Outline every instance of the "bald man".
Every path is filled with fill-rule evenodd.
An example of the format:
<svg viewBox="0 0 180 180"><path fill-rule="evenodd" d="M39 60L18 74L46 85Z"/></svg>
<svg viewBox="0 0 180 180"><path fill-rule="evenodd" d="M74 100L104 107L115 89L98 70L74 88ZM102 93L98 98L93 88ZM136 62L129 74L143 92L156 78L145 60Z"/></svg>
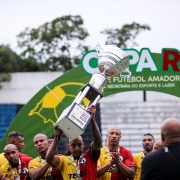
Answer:
<svg viewBox="0 0 180 180"><path fill-rule="evenodd" d="M133 159L132 153L127 149L124 147L119 145L121 137L121 133L120 129L116 126L114 126L108 129L106 136L106 144L105 146L101 148L101 154L98 161L98 166L97 170L98 178L100 180L116 180L114 179L128 180L126 179L132 180L134 179L135 171L135 165Z"/></svg>
<svg viewBox="0 0 180 180"><path fill-rule="evenodd" d="M34 138L34 144L35 148L39 154L39 156L34 159L31 162L30 160L29 167L28 165L30 177L34 180L42 180L47 179L61 180L63 179L61 174L60 171L53 168L46 162L45 158L49 147L51 143L48 139L48 137L44 134L37 134Z"/></svg>
<svg viewBox="0 0 180 180"><path fill-rule="evenodd" d="M169 118L164 121L161 126L161 140L164 148L160 149L157 151L150 154L143 159L142 165L141 180L171 180L180 179L180 121L174 118Z"/></svg>
<svg viewBox="0 0 180 180"><path fill-rule="evenodd" d="M101 136L98 126L95 119L96 107L92 105L92 106L87 109L88 112L91 113L92 117L91 121L92 125L93 136L94 140L91 144L89 149L84 153L83 154L84 144L82 137L80 136L72 140L69 140L68 147L70 151L71 155L67 156L63 156L59 157L55 155L57 144L57 137L58 137L62 134L62 130L55 128L54 132L55 138L53 143L46 157L47 162L51 164L54 167L58 169L62 172L63 178L66 180L96 180L97 174L97 161L99 157L100 153L101 143L102 143Z"/></svg>
<svg viewBox="0 0 180 180"><path fill-rule="evenodd" d="M153 151L151 152L154 152L164 147L163 146L163 145L161 140L157 140L157 142L156 140L153 147Z"/></svg>
<svg viewBox="0 0 180 180"><path fill-rule="evenodd" d="M8 162L3 164L0 169L0 173L4 176L9 179L18 179L22 180L26 179L30 179L28 171L28 164L32 158L28 157L21 157L19 156L17 147L13 144L9 144L5 146L4 151L4 155Z"/></svg>
<svg viewBox="0 0 180 180"><path fill-rule="evenodd" d="M23 134L20 134L22 133L15 131L13 131L9 133L7 139L7 144L14 144L17 148L19 155L19 156L24 157L22 156L26 157L30 157L27 155L22 153L25 143L24 145L24 138ZM0 167L5 163L7 163L7 160L4 155L4 152L0 154Z"/></svg>

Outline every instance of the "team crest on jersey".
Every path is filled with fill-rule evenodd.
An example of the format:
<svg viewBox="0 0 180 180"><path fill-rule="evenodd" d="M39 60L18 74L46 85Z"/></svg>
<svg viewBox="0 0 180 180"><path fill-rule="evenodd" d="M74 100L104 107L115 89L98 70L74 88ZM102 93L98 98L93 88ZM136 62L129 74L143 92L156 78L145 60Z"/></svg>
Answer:
<svg viewBox="0 0 180 180"><path fill-rule="evenodd" d="M80 158L79 161L80 164L85 164L86 163L86 159L83 157L84 158Z"/></svg>
<svg viewBox="0 0 180 180"><path fill-rule="evenodd" d="M27 168L23 168L22 171L23 174L27 174L28 173L28 169Z"/></svg>
<svg viewBox="0 0 180 180"><path fill-rule="evenodd" d="M119 156L119 160L122 161L123 161L123 157L121 156Z"/></svg>

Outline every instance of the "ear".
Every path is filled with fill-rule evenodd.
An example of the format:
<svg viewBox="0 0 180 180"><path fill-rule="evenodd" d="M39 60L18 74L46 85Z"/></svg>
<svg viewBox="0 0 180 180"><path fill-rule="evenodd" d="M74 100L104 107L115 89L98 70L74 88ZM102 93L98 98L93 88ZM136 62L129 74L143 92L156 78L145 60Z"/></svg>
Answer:
<svg viewBox="0 0 180 180"><path fill-rule="evenodd" d="M70 148L70 144L68 142L67 146L69 150Z"/></svg>
<svg viewBox="0 0 180 180"><path fill-rule="evenodd" d="M162 132L161 134L161 138L162 144L164 144L165 138L164 134Z"/></svg>
<svg viewBox="0 0 180 180"><path fill-rule="evenodd" d="M83 141L83 149L85 147L85 143Z"/></svg>

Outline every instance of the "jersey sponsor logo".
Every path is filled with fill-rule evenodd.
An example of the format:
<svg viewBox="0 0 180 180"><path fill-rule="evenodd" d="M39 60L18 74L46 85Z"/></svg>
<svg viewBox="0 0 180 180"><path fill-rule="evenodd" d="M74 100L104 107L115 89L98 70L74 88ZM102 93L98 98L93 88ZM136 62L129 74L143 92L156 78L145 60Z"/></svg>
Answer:
<svg viewBox="0 0 180 180"><path fill-rule="evenodd" d="M68 174L69 179L76 179L77 178L77 174ZM87 172L87 170L83 170L85 171L81 171L80 174L81 177L86 176Z"/></svg>

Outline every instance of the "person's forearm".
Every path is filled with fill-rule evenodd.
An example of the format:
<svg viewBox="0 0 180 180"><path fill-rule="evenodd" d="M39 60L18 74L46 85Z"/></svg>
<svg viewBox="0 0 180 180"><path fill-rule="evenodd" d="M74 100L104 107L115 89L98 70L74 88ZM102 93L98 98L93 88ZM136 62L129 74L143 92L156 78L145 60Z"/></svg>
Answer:
<svg viewBox="0 0 180 180"><path fill-rule="evenodd" d="M95 117L93 117L91 121L92 123L92 128L94 140L94 145L96 149L94 150L99 150L101 148L102 140L102 139L99 128L96 122Z"/></svg>
<svg viewBox="0 0 180 180"><path fill-rule="evenodd" d="M123 173L121 174L125 174L123 175L129 179L129 180L133 180L135 176L135 173L133 169L129 167L127 167L124 163L120 161L117 165L118 169L121 169L119 170Z"/></svg>
<svg viewBox="0 0 180 180"><path fill-rule="evenodd" d="M106 171L107 173L107 170L113 165L110 163L106 164L105 166L99 167L97 169L97 178L98 178L105 174Z"/></svg>
<svg viewBox="0 0 180 180"><path fill-rule="evenodd" d="M50 164L52 164L52 162L56 153L56 150L58 142L57 137L55 137L53 142L51 146L51 148L50 146L46 155L46 161Z"/></svg>
<svg viewBox="0 0 180 180"><path fill-rule="evenodd" d="M49 164L45 164L45 165L38 169L34 170L30 173L30 177L34 180L38 180L42 178L45 174L47 170L50 166Z"/></svg>

